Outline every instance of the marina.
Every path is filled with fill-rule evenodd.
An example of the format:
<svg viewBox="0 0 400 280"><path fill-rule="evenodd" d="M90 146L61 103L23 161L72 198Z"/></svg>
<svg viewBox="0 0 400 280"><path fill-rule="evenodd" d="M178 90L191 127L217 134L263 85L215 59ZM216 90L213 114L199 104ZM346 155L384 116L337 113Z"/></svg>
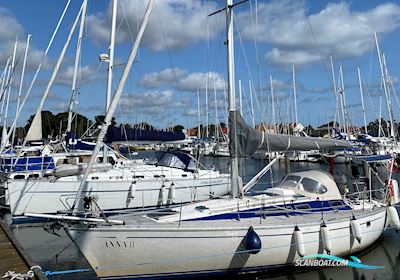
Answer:
<svg viewBox="0 0 400 280"><path fill-rule="evenodd" d="M391 61L398 58L395 48L400 29L400 7L397 3L303 2L251 0L240 1L154 0L60 1L38 0L46 7L6 3L0 5L0 20L9 30L0 31L0 66L5 68L0 77L0 118L1 130L0 153L0 275L4 279L265 279L398 279L400 215L400 131L397 68ZM33 8L30 17L21 17L19 12ZM368 82L365 74L369 58Z"/></svg>
<svg viewBox="0 0 400 280"><path fill-rule="evenodd" d="M42 225L17 225L12 227L12 231L17 240L21 243L22 247L29 253L35 264L40 265L44 271L69 271L85 269L89 271L61 274L56 276L48 277L48 279L98 279L96 275L83 256L62 229L54 229L55 235L52 230L44 230ZM398 276L398 247L400 242L399 235L395 229L390 229L384 233L382 237L375 242L372 247L355 254L364 263L385 267L378 270L359 270L349 267L343 267L339 268L331 267L318 268L316 271L314 268L298 268L294 267L289 274L285 268L275 269L263 273L259 273L255 276L241 275L241 279L274 279L344 279L372 279L379 276L379 279L392 279ZM327 171L330 167L326 164L312 163L291 163L291 169L295 172L312 169L319 168ZM251 160L245 173L245 178L249 178L253 176L256 169L264 164L258 160ZM226 168L227 159L221 159L205 158L205 164L212 164L221 169ZM281 178L284 174L284 162L281 162L273 171L276 178ZM271 184L271 178L265 178L262 183L263 188ZM350 167L342 166L337 168L337 175ZM225 279L224 275L217 278Z"/></svg>

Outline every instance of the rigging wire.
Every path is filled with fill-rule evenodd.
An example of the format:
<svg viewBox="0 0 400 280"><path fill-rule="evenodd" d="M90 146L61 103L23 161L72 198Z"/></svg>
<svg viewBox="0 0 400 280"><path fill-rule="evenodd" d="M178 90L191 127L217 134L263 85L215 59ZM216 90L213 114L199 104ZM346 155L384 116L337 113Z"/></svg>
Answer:
<svg viewBox="0 0 400 280"><path fill-rule="evenodd" d="M322 49L318 41L312 25L310 20L309 16L306 17L308 25L310 28L311 33L314 40L316 47L321 58L321 64L327 76L328 80L331 80L331 77L329 73L329 69L328 64L323 57L322 53Z"/></svg>
<svg viewBox="0 0 400 280"><path fill-rule="evenodd" d="M259 86L259 90L261 95L261 106L264 110L261 110L261 122L265 123L265 117L266 111L263 95L262 96L263 89L261 81L260 64L259 57L257 41L258 43L258 2L259 1L255 0L255 12L254 10L255 17L255 21L254 23L253 14L253 10L252 1L249 1L251 18L253 33L253 37L255 53L257 70L257 77ZM255 93L258 91L254 91Z"/></svg>
<svg viewBox="0 0 400 280"><path fill-rule="evenodd" d="M172 57L169 45L167 41L165 32L158 9L158 7L159 6L155 5L155 14L157 18L161 29L165 47L166 47L169 63L170 63L174 78L176 85L176 89L178 92L179 97L182 104L186 104L185 103L182 96L182 91L179 85L178 76L176 72L176 70ZM187 127L189 127L189 120L186 116Z"/></svg>
<svg viewBox="0 0 400 280"><path fill-rule="evenodd" d="M244 46L240 31L239 27L237 22L235 13L233 13L233 17L237 32L238 32L238 36L240 44L243 54L247 70L249 78L251 82L251 86L253 91L255 92L254 87L253 80L250 68L249 61L248 61ZM259 112L261 112L261 110L258 96L256 94L255 96L256 102Z"/></svg>

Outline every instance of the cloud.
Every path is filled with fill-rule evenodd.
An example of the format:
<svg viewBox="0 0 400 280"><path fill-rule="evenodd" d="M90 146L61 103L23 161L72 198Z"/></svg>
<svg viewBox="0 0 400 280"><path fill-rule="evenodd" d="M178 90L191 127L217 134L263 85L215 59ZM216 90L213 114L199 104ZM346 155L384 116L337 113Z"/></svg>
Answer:
<svg viewBox="0 0 400 280"><path fill-rule="evenodd" d="M302 104L308 104L312 103L313 104L322 101L326 100L330 100L334 101L334 97L332 97L324 96L315 98L315 96L311 96L301 99L299 103Z"/></svg>
<svg viewBox="0 0 400 280"><path fill-rule="evenodd" d="M11 12L5 8L0 7L0 43L1 41L0 50L0 64L5 66L9 57L11 57L13 52L14 48L15 41L18 34L18 43L16 51L16 62L18 67L17 72L21 71L22 64L26 46L26 37L25 32L23 27ZM43 59L44 52L36 48L34 44L31 42L29 47L26 66L28 71L36 70L36 69L39 64ZM43 64L43 68L47 69L52 66L52 62L50 58L46 58Z"/></svg>
<svg viewBox="0 0 400 280"><path fill-rule="evenodd" d="M18 22L14 15L9 11L6 8L0 7L0 22L1 20L0 29L0 40L2 41L6 41L15 40L16 33L17 34L22 33L23 29L22 25Z"/></svg>
<svg viewBox="0 0 400 280"><path fill-rule="evenodd" d="M122 116L130 115L134 112L143 116L152 116L153 119L161 114L160 123L163 123L166 119L170 120L173 115L186 116L183 111L193 106L191 99L184 97L176 99L173 92L169 90L161 91L155 90L151 90L147 92L135 94L127 93L122 94L118 107L118 119ZM56 92L50 91L48 98L49 103L45 105L46 110L57 112L63 112L68 110L69 102L69 97L62 96ZM77 103L74 108L74 111L98 115L99 114L103 114L104 107L102 105ZM35 99L41 98L41 95L38 93L34 95Z"/></svg>
<svg viewBox="0 0 400 280"><path fill-rule="evenodd" d="M288 66L295 65L304 65L316 62L321 60L322 56L323 55L314 54L310 53L307 51L296 51L298 50L291 51L281 50L275 47L272 51L265 53L265 58L269 61L275 64L279 64Z"/></svg>
<svg viewBox="0 0 400 280"><path fill-rule="evenodd" d="M47 97L47 100L52 101L58 102L59 101L63 101L67 102L68 101L66 96L60 93L61 92L50 91ZM37 92L32 95L33 98L36 99L40 100L42 98L43 94L43 92L39 91L41 92Z"/></svg>
<svg viewBox="0 0 400 280"><path fill-rule="evenodd" d="M205 91L207 87L208 91L213 90L215 84L216 90L221 91L226 88L226 84L223 75L219 73L215 72L201 73L203 72L197 72L195 73L191 73L185 77L178 81L178 86L180 90L187 91L196 91L198 90Z"/></svg>
<svg viewBox="0 0 400 280"><path fill-rule="evenodd" d="M258 4L258 24L254 26L248 23L252 21L252 15L248 10L238 13L237 18L239 26L243 26L241 32L244 39L251 40L255 38L260 42L265 42L271 45L272 49L266 53L265 57L270 63L286 67L293 64L298 65L305 65L314 63L331 55L341 58L360 56L371 48L374 28L380 34L390 33L400 26L400 5L393 3L384 3L366 11L352 11L349 2L330 3L322 10L313 14L308 14L305 1L294 1L284 0Z"/></svg>
<svg viewBox="0 0 400 280"><path fill-rule="evenodd" d="M170 90L158 91L160 90L150 90L142 93L129 94L127 93L122 95L118 107L121 113L125 115L131 114L134 112L143 116L148 116L152 118L152 121L156 121L158 127L165 125L166 121L170 121L174 117L190 117L193 112L198 112L193 108L197 105L193 104L190 98L176 98L174 92Z"/></svg>
<svg viewBox="0 0 400 280"><path fill-rule="evenodd" d="M174 99L173 98L173 92L169 90L164 91L160 91L154 90L156 91L151 91L140 94L140 98L137 94L123 94L119 102L120 108L121 106L122 111L129 111L133 109L137 110L150 108L154 111L154 108L159 108L164 106L168 106L173 103Z"/></svg>
<svg viewBox="0 0 400 280"><path fill-rule="evenodd" d="M139 85L146 88L155 88L170 84L176 83L177 80L187 75L187 74L186 70L181 69L177 68L171 69L170 67L159 72L146 73L142 80L139 81Z"/></svg>
<svg viewBox="0 0 400 280"><path fill-rule="evenodd" d="M189 117L193 117L198 115L198 114L197 110L193 109L189 109L191 108L188 109L183 112L183 116Z"/></svg>
<svg viewBox="0 0 400 280"><path fill-rule="evenodd" d="M176 90L182 91L195 92L199 90L204 91L208 88L208 91L214 91L214 84L217 91L223 91L226 87L226 83L224 78L222 74L215 72L198 72L190 73L186 70L178 68L171 69L170 67L159 72L154 72L145 74L143 78L139 81L139 85L145 88L151 89L166 86L173 86Z"/></svg>
<svg viewBox="0 0 400 280"><path fill-rule="evenodd" d="M358 108L362 106L361 102L357 103L351 104L347 104L346 107L348 109Z"/></svg>
<svg viewBox="0 0 400 280"><path fill-rule="evenodd" d="M68 110L69 106L69 102L67 101L59 101L59 102L52 104L49 106L48 107L50 111L55 112L64 112Z"/></svg>
<svg viewBox="0 0 400 280"><path fill-rule="evenodd" d="M303 92L312 93L324 94L329 93L327 94L332 93L333 93L333 86L329 87L323 87L309 88L305 88L304 87Z"/></svg>
<svg viewBox="0 0 400 280"><path fill-rule="evenodd" d="M154 51L161 51L167 48L170 50L181 50L196 42L216 37L219 32L224 29L224 18L221 16L210 17L206 16L217 9L217 4L209 1L187 0L165 0L161 1L157 1L152 13L142 41L142 44ZM118 2L117 21L117 26L120 25L117 35L117 42L132 40L135 36L147 5L147 1L140 0L134 1L129 1L123 0ZM111 14L112 5L110 4L106 13L100 13L89 15L87 19L90 38L99 44L108 44L110 37ZM208 32L206 27L208 23L209 27Z"/></svg>
<svg viewBox="0 0 400 280"><path fill-rule="evenodd" d="M78 70L77 76L77 80L78 88L80 84L81 85L89 83L94 80L103 77L104 75L103 76L96 72L97 68L93 65L86 65L81 67ZM71 64L70 66L66 66L63 70L58 73L55 83L60 85L71 86L72 86L72 83L74 68Z"/></svg>
<svg viewBox="0 0 400 280"><path fill-rule="evenodd" d="M272 85L274 90L283 90L292 91L292 81L284 81L273 78L272 79ZM268 81L266 85L264 86L264 90L269 91L270 91L271 88L270 81L268 78ZM296 83L296 88L298 89L302 86L298 83Z"/></svg>

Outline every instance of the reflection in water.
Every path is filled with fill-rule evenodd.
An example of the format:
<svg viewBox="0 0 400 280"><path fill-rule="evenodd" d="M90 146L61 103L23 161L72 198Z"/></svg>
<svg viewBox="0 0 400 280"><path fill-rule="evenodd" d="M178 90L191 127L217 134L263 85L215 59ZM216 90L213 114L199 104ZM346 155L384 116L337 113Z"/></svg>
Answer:
<svg viewBox="0 0 400 280"><path fill-rule="evenodd" d="M385 267L381 269L366 270L368 269L359 269L348 267L331 267L315 269L311 268L305 271L296 270L298 268L285 269L285 271L281 271L279 275L259 275L258 279L267 279L282 280L291 279L295 280L310 279L316 279L323 280L327 279L338 280L343 280L352 279L356 280L379 279L399 279L400 263L399 248L400 235L393 230L388 230L378 242L372 247L365 251L356 254L363 264L383 266ZM292 272L287 273L288 269Z"/></svg>
<svg viewBox="0 0 400 280"><path fill-rule="evenodd" d="M245 275L238 278L247 279L301 280L315 279L326 280L334 279L343 280L352 279L356 280L379 279L400 279L400 235L393 230L389 230L384 233L382 238L371 248L355 255L365 264L383 266L383 269L367 270L355 269L348 267L306 268L289 267L260 274ZM59 232L60 236L50 234L39 227L21 227L12 229L16 236L33 260L41 265L44 270L54 271L89 267L87 262L63 231ZM285 161L281 161L273 166L272 172L268 174L255 186L254 191L264 190L272 185L278 184L285 174ZM245 183L269 162L251 159L241 159L241 173ZM201 162L208 167L214 167L222 172L229 172L229 158L206 158ZM290 163L291 172L314 169L328 171L329 167L325 164L311 163ZM86 273L60 275L53 279L97 279L94 272ZM350 165L335 165L335 177L341 177L343 173L350 174ZM228 279L238 279L237 275ZM398 173L394 178L399 179Z"/></svg>

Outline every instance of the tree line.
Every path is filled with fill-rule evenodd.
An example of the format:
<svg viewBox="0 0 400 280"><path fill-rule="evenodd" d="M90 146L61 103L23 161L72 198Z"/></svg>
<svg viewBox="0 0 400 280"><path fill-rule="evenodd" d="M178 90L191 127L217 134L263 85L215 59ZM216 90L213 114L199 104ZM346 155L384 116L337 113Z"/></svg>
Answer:
<svg viewBox="0 0 400 280"><path fill-rule="evenodd" d="M63 112L55 114L49 111L42 111L42 136L48 139L53 139L60 135L64 134L67 128L68 116L68 112ZM92 120L81 114L75 113L72 123L72 132L73 132L79 135L88 134L92 133L103 123L105 116L103 115L96 115L93 120ZM369 135L377 136L379 131L379 123L381 123L381 135L390 135L390 123L382 118L380 122L378 118L367 125ZM315 128L310 125L306 126L305 129L310 136L322 136L324 130L328 128L333 128L335 123L332 121L328 123ZM145 122L135 124L121 123L117 126L121 127L148 130L157 130L154 126ZM35 116L31 114L25 126L16 128L16 137L22 139L24 138ZM167 130L177 132L181 132L185 127L179 124L166 129ZM216 129L214 123L208 126L209 136L214 136ZM201 135L205 136L206 127L204 125L200 125ZM114 117L111 125L116 127L117 123ZM220 127L225 128L227 126L223 123L219 123ZM396 131L398 132L399 124L395 122ZM360 130L365 133L363 127ZM196 130L197 126L194 127Z"/></svg>

